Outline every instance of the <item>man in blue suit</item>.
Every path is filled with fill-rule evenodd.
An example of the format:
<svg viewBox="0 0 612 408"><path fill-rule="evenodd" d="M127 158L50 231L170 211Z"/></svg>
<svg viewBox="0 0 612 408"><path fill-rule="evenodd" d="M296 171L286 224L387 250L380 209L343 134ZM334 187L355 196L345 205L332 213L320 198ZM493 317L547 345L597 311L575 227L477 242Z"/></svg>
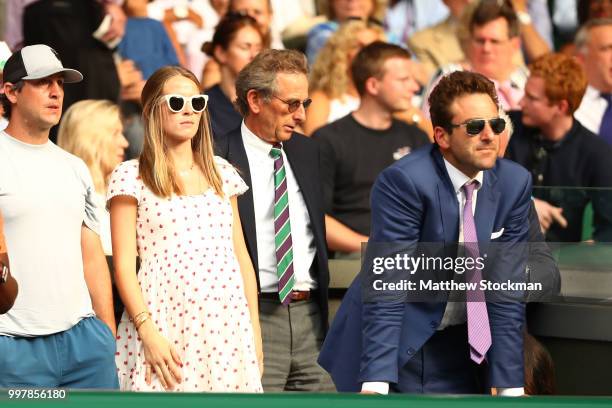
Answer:
<svg viewBox="0 0 612 408"><path fill-rule="evenodd" d="M372 189L372 226L368 250L387 243L437 243L450 246L459 243L478 243L476 251L494 242L510 248L528 240L531 182L529 174L517 164L498 158L499 136L506 124L499 116L498 100L493 83L479 74L467 72L455 72L443 78L431 94L429 101L436 143L416 151L383 171ZM503 302L474 302L458 301L419 302L362 300L362 288L369 277L367 261L359 278L351 285L330 329L318 362L330 372L339 391L433 393L479 393L496 391L499 395L522 395L524 391L523 344L524 304L516 299ZM498 251L494 271L513 282L524 280L526 258L510 251Z"/></svg>

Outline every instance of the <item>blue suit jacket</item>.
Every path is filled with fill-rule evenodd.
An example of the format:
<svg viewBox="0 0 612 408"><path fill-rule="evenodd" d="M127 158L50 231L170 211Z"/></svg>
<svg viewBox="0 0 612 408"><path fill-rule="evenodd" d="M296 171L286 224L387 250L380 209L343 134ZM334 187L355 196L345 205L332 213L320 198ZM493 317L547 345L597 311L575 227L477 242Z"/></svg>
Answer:
<svg viewBox="0 0 612 408"><path fill-rule="evenodd" d="M371 381L398 382L398 372L435 332L441 321L446 307L446 302L428 303L389 302L363 303L359 276L351 285L333 322L319 357L319 364L330 373L339 391L350 392L359 391L362 382ZM442 157L436 144L418 150L383 171L374 185L371 198L372 210L372 225L370 242L432 242L450 244L457 244L459 229L459 205ZM500 158L493 169L484 171L483 184L478 193L475 215L479 245L485 245L491 241L491 234L504 228L504 233L494 242L515 243L528 241L528 218L531 202L531 179L527 171L517 164ZM487 303L493 344L487 354L490 385L494 387L522 387L524 382L522 329L524 321L524 304L517 302ZM500 262L505 262L509 279L521 280L525 270L525 259L504 259Z"/></svg>

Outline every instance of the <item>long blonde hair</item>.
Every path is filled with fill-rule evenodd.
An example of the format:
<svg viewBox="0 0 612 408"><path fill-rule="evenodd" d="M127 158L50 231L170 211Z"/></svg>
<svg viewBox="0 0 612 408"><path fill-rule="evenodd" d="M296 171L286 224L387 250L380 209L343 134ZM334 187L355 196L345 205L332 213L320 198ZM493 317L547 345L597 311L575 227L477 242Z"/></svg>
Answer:
<svg viewBox="0 0 612 408"><path fill-rule="evenodd" d="M367 30L371 30L375 31L379 34L381 39L384 39L384 32L382 28L376 25L360 20L352 20L342 24L339 28L328 40L317 56L312 68L309 80L310 92L317 91L321 91L327 95L330 99L340 98L347 92L350 86L351 82L348 56L350 51L358 45L357 35L360 31Z"/></svg>
<svg viewBox="0 0 612 408"><path fill-rule="evenodd" d="M70 106L63 116L58 133L58 146L82 159L86 164L91 174L96 191L101 194L105 194L108 186L108 179L113 169L105 167L105 158L110 154L108 141L112 136L109 132L113 123L121 122L118 105L106 100L82 100Z"/></svg>
<svg viewBox="0 0 612 408"><path fill-rule="evenodd" d="M143 182L153 193L160 197L167 198L174 194L180 195L184 194L184 189L178 181L175 165L169 155L162 124L163 112L162 96L165 83L174 76L182 76L191 80L201 90L200 84L194 74L184 68L176 66L168 66L155 71L147 81L142 92L143 118L145 125L145 133L143 149L139 159L139 172ZM201 169L207 182L215 191L219 195L223 196L222 179L214 161L211 127L207 108L202 113L199 125L196 134L191 141L191 147L194 154L194 161Z"/></svg>

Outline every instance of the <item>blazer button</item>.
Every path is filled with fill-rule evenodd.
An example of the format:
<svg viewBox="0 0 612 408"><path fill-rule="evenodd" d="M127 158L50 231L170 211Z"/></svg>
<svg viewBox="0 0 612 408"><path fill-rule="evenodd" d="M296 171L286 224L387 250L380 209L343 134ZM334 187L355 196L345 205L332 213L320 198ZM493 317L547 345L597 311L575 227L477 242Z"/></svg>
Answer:
<svg viewBox="0 0 612 408"><path fill-rule="evenodd" d="M410 346L407 350L407 354L411 355L415 353L415 350L411 347Z"/></svg>
<svg viewBox="0 0 612 408"><path fill-rule="evenodd" d="M431 327L435 329L436 328L439 326L439 323L435 321L431 321L430 324Z"/></svg>

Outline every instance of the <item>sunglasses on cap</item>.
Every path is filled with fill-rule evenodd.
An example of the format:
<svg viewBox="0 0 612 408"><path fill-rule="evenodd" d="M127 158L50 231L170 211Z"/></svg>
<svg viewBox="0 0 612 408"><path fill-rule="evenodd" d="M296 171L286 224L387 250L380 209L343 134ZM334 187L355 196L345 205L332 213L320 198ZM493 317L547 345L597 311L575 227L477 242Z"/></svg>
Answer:
<svg viewBox="0 0 612 408"><path fill-rule="evenodd" d="M222 23L230 20L234 22L237 21L247 21L250 23L257 24L257 20L252 16L247 13L246 11L242 10L239 10L235 11L228 11L224 16L222 19Z"/></svg>
<svg viewBox="0 0 612 408"><path fill-rule="evenodd" d="M170 111L177 113L181 112L188 102L190 104L193 111L199 113L206 109L208 99L208 95L195 95L188 97L182 95L174 94L170 94L168 95L164 95L164 98Z"/></svg>
<svg viewBox="0 0 612 408"><path fill-rule="evenodd" d="M484 130L486 122L488 122L490 127L494 134L498 135L502 133L506 127L506 122L504 118L497 117L499 118L485 119L471 119L459 124L450 124L451 128L455 128L465 126L467 134L474 136L480 134Z"/></svg>
<svg viewBox="0 0 612 408"><path fill-rule="evenodd" d="M305 110L310 106L312 102L312 98L308 98L303 101L302 101L295 99L289 100L285 100L275 95L273 95L273 97L288 105L288 109L290 113L294 113L301 106L299 105L303 105Z"/></svg>
<svg viewBox="0 0 612 408"><path fill-rule="evenodd" d="M345 20L348 21L363 21L367 23L367 24L374 25L379 27L383 27L384 26L382 21L378 19L372 17L362 18L364 17L350 16Z"/></svg>

